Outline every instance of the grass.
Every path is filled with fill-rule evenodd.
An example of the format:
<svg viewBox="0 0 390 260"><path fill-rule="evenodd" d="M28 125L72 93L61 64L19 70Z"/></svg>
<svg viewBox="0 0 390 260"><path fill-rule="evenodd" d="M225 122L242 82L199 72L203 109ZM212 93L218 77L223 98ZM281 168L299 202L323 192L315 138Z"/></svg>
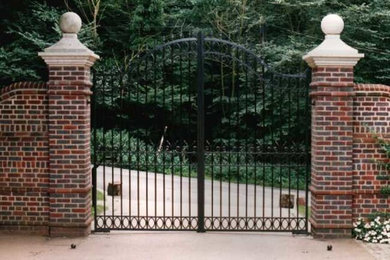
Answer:
<svg viewBox="0 0 390 260"><path fill-rule="evenodd" d="M103 213L104 211L104 206L102 205L97 205L97 215L99 215Z"/></svg>
<svg viewBox="0 0 390 260"><path fill-rule="evenodd" d="M102 205L97 204L96 207L96 212L97 210L96 214L98 215L102 214L105 210L104 206ZM103 192L102 192L98 190L97 191L97 202L102 201L104 200L104 196ZM92 214L95 215L95 210L92 206ZM107 206L106 207L107 209Z"/></svg>
<svg viewBox="0 0 390 260"><path fill-rule="evenodd" d="M304 216L305 216L306 212L306 206L304 205L298 205L298 207L299 215ZM310 218L311 214L311 209L309 206L308 213L308 218Z"/></svg>
<svg viewBox="0 0 390 260"><path fill-rule="evenodd" d="M98 190L97 191L97 201L100 201L98 200L103 201L104 200L104 196L103 192L102 192Z"/></svg>

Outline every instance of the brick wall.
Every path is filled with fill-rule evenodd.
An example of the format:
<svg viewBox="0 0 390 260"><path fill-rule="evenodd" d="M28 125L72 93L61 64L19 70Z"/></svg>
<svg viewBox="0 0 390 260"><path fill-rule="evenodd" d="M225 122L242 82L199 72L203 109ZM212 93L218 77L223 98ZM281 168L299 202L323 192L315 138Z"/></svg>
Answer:
<svg viewBox="0 0 390 260"><path fill-rule="evenodd" d="M47 87L45 83L36 83L22 82L13 84L0 90L0 229L14 232L18 231L48 234L49 208L49 201L48 190L49 186L48 143L48 110Z"/></svg>
<svg viewBox="0 0 390 260"><path fill-rule="evenodd" d="M313 69L312 74L311 94L312 100L312 147L311 184L310 188L312 195L311 203L312 207L311 218L312 232L315 237L350 237L353 221L360 217L367 217L377 212L390 212L390 200L388 195L382 195L379 190L390 182L377 177L383 172L377 162L387 160L374 135L386 140L390 141L390 86L366 84L353 84L353 67L318 67Z"/></svg>
<svg viewBox="0 0 390 260"><path fill-rule="evenodd" d="M49 81L45 83L16 83L2 89L0 95L0 230L13 232L18 231L43 234L53 236L81 236L89 234L92 220L91 205L91 187L90 140L90 107L89 103L91 92L90 71L89 66L49 66Z"/></svg>
<svg viewBox="0 0 390 260"><path fill-rule="evenodd" d="M375 139L374 135L386 140L390 141L390 87L385 85L363 84L356 84L355 87L354 109L353 111L354 115L353 156L353 188L354 192L353 203L353 215L354 219L361 217L367 217L371 214L379 211L383 212L385 211L390 212L390 196L380 194L380 188L385 185L390 185L389 180L381 180L378 176L383 174L383 171L376 161L383 161L387 158Z"/></svg>

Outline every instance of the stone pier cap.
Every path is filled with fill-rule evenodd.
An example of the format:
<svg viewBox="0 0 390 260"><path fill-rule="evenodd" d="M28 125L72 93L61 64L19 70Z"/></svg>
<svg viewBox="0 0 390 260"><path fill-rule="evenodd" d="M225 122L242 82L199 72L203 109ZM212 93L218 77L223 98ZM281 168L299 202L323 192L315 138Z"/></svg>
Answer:
<svg viewBox="0 0 390 260"><path fill-rule="evenodd" d="M340 35L344 28L344 21L339 15L335 14L329 14L323 18L321 22L321 28L325 36L324 41L318 46L302 57L307 62L309 66L313 68L318 67L351 67L355 66L360 59L364 57L364 54L358 52L358 50L351 47L341 40Z"/></svg>
<svg viewBox="0 0 390 260"><path fill-rule="evenodd" d="M64 66L86 66L91 67L98 58L99 60L99 56L89 49L78 40L77 33L80 31L82 23L81 19L76 13L72 12L67 12L62 15L59 22L61 30L63 34L61 39L53 45L47 48L42 52L39 52L38 55L43 58L48 65L54 66L59 65Z"/></svg>

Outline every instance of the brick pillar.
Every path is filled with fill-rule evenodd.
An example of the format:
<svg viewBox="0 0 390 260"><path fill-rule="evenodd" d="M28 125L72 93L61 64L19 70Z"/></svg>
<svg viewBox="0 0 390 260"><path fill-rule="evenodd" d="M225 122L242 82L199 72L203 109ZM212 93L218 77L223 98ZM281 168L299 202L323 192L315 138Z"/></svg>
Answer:
<svg viewBox="0 0 390 260"><path fill-rule="evenodd" d="M352 175L353 161L352 155L353 149L353 98L354 94L353 69L355 65L363 55L343 42L340 38L344 25L343 20L337 15L328 15L322 20L321 27L326 36L324 41L316 48L303 57L312 69L311 95L312 101L311 166L311 216L310 220L313 237L323 238L344 237L351 237L352 223L353 179Z"/></svg>
<svg viewBox="0 0 390 260"><path fill-rule="evenodd" d="M60 20L60 26L64 36L60 41L39 54L48 65L49 75L48 87L49 113L49 227L51 236L83 236L89 234L92 219L91 208L91 173L90 150L90 97L91 93L90 68L98 57L77 40L77 34L81 27L81 19L77 14L69 12L63 15Z"/></svg>

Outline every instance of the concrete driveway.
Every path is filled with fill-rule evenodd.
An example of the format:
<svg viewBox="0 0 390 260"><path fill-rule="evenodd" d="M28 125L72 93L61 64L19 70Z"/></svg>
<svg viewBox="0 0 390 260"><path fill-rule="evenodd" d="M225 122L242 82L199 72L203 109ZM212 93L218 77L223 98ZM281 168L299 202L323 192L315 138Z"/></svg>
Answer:
<svg viewBox="0 0 390 260"><path fill-rule="evenodd" d="M158 173L129 170L109 167L104 167L100 166L97 170L97 186L99 190L105 191L106 197L106 211L107 215L142 216L150 215L163 216L165 212L165 216L196 216L197 212L197 178L182 177L175 175L166 175ZM229 216L251 217L255 216L260 217L295 217L299 214L296 205L296 197L305 198L305 191L302 190L298 191L292 187L291 190L285 189L265 187L259 185L247 184L249 185L233 183L205 180L205 216ZM295 200L294 208L288 209L279 207L279 199L281 194L290 194L295 196ZM107 195L107 187L110 182L122 182L122 198L119 196L112 197Z"/></svg>
<svg viewBox="0 0 390 260"><path fill-rule="evenodd" d="M307 236L294 236L290 234L260 233L225 233L167 232L113 232L109 234L97 234L84 238L75 239L63 238L52 239L36 236L25 236L0 234L0 258L5 260L34 259L60 260L65 259L117 260L126 259L133 259L137 260L150 259L164 260L187 259L201 260L214 259L237 259L241 260L254 259L286 259L291 260L295 259L302 260L306 259L315 260L327 259L354 260L390 259L383 255L374 255L369 253L360 241L356 241L351 239L323 241L315 240ZM327 244L333 245L333 251L327 251ZM76 249L69 248L72 243L76 245ZM390 245L376 245L384 248Z"/></svg>

